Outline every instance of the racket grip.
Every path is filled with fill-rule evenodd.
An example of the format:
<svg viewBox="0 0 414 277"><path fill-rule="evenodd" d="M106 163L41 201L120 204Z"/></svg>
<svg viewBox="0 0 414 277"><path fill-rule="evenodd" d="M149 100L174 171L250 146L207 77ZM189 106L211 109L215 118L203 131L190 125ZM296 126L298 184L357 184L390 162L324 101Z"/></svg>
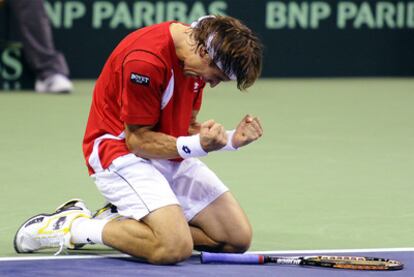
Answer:
<svg viewBox="0 0 414 277"><path fill-rule="evenodd" d="M217 253L201 252L201 263L213 263L236 264L263 264L264 262L264 258L262 255L252 254L237 254L221 253Z"/></svg>

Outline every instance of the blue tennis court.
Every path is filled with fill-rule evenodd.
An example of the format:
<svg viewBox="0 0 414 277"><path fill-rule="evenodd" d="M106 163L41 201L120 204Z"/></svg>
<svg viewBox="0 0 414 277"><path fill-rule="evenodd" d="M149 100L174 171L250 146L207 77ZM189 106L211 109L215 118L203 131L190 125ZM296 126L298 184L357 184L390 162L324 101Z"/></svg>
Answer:
<svg viewBox="0 0 414 277"><path fill-rule="evenodd" d="M16 277L31 276L51 276L55 277L64 276L79 277L128 276L196 276L200 277L207 276L291 276L305 277L344 276L356 277L361 276L414 276L414 249L391 249L355 250L355 252L340 250L322 251L292 251L264 252L268 254L294 256L323 254L336 255L347 255L380 257L402 261L405 266L403 270L395 271L363 271L296 266L274 265L250 265L200 264L199 254L194 254L188 261L172 266L163 266L151 265L125 255L104 255L98 256L86 255L46 256L26 255L17 257L0 259L0 276L12 276Z"/></svg>

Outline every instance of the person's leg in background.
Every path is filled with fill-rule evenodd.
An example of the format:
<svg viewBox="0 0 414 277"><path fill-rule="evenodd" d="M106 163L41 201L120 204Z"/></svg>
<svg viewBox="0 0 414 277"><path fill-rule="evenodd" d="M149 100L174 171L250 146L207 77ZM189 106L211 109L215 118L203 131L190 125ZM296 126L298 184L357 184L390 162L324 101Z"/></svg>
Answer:
<svg viewBox="0 0 414 277"><path fill-rule="evenodd" d="M37 92L56 93L64 93L70 92L73 88L72 82L68 79L69 73L69 69L63 54L59 52L55 49L50 22L45 9L43 0L10 0L9 4L13 18L15 18L22 42L25 55L28 63L36 75L35 89Z"/></svg>

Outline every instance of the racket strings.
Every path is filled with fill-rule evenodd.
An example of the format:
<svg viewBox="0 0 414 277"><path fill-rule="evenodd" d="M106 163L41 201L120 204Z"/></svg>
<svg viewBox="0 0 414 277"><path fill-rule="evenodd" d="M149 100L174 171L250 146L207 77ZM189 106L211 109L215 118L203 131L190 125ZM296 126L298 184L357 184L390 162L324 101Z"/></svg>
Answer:
<svg viewBox="0 0 414 277"><path fill-rule="evenodd" d="M379 258L366 257L350 256L319 256L317 257L310 257L309 260L319 263L323 266L331 266L335 268L347 269L368 270L376 270L397 269L401 268L402 264L398 261Z"/></svg>

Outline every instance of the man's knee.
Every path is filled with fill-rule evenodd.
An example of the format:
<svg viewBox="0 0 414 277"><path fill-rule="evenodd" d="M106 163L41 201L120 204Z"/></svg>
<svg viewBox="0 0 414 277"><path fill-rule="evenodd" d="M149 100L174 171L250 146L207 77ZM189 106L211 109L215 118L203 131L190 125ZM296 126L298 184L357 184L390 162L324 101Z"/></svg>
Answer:
<svg viewBox="0 0 414 277"><path fill-rule="evenodd" d="M193 242L191 236L183 236L181 237L177 237L173 239L169 238L170 239L164 239L162 238L155 242L154 249L153 253L148 257L148 262L155 264L175 264L184 261L192 255L193 246Z"/></svg>
<svg viewBox="0 0 414 277"><path fill-rule="evenodd" d="M236 233L233 234L227 241L225 249L226 251L227 252L242 253L248 250L251 244L252 240L252 231L250 227L246 227Z"/></svg>
<svg viewBox="0 0 414 277"><path fill-rule="evenodd" d="M174 264L182 261L191 256L193 247L193 242L188 224L184 216L180 207L176 205L172 205L156 210L142 220L150 227L153 235L150 248L153 250L148 253L146 258L150 263L159 264Z"/></svg>

